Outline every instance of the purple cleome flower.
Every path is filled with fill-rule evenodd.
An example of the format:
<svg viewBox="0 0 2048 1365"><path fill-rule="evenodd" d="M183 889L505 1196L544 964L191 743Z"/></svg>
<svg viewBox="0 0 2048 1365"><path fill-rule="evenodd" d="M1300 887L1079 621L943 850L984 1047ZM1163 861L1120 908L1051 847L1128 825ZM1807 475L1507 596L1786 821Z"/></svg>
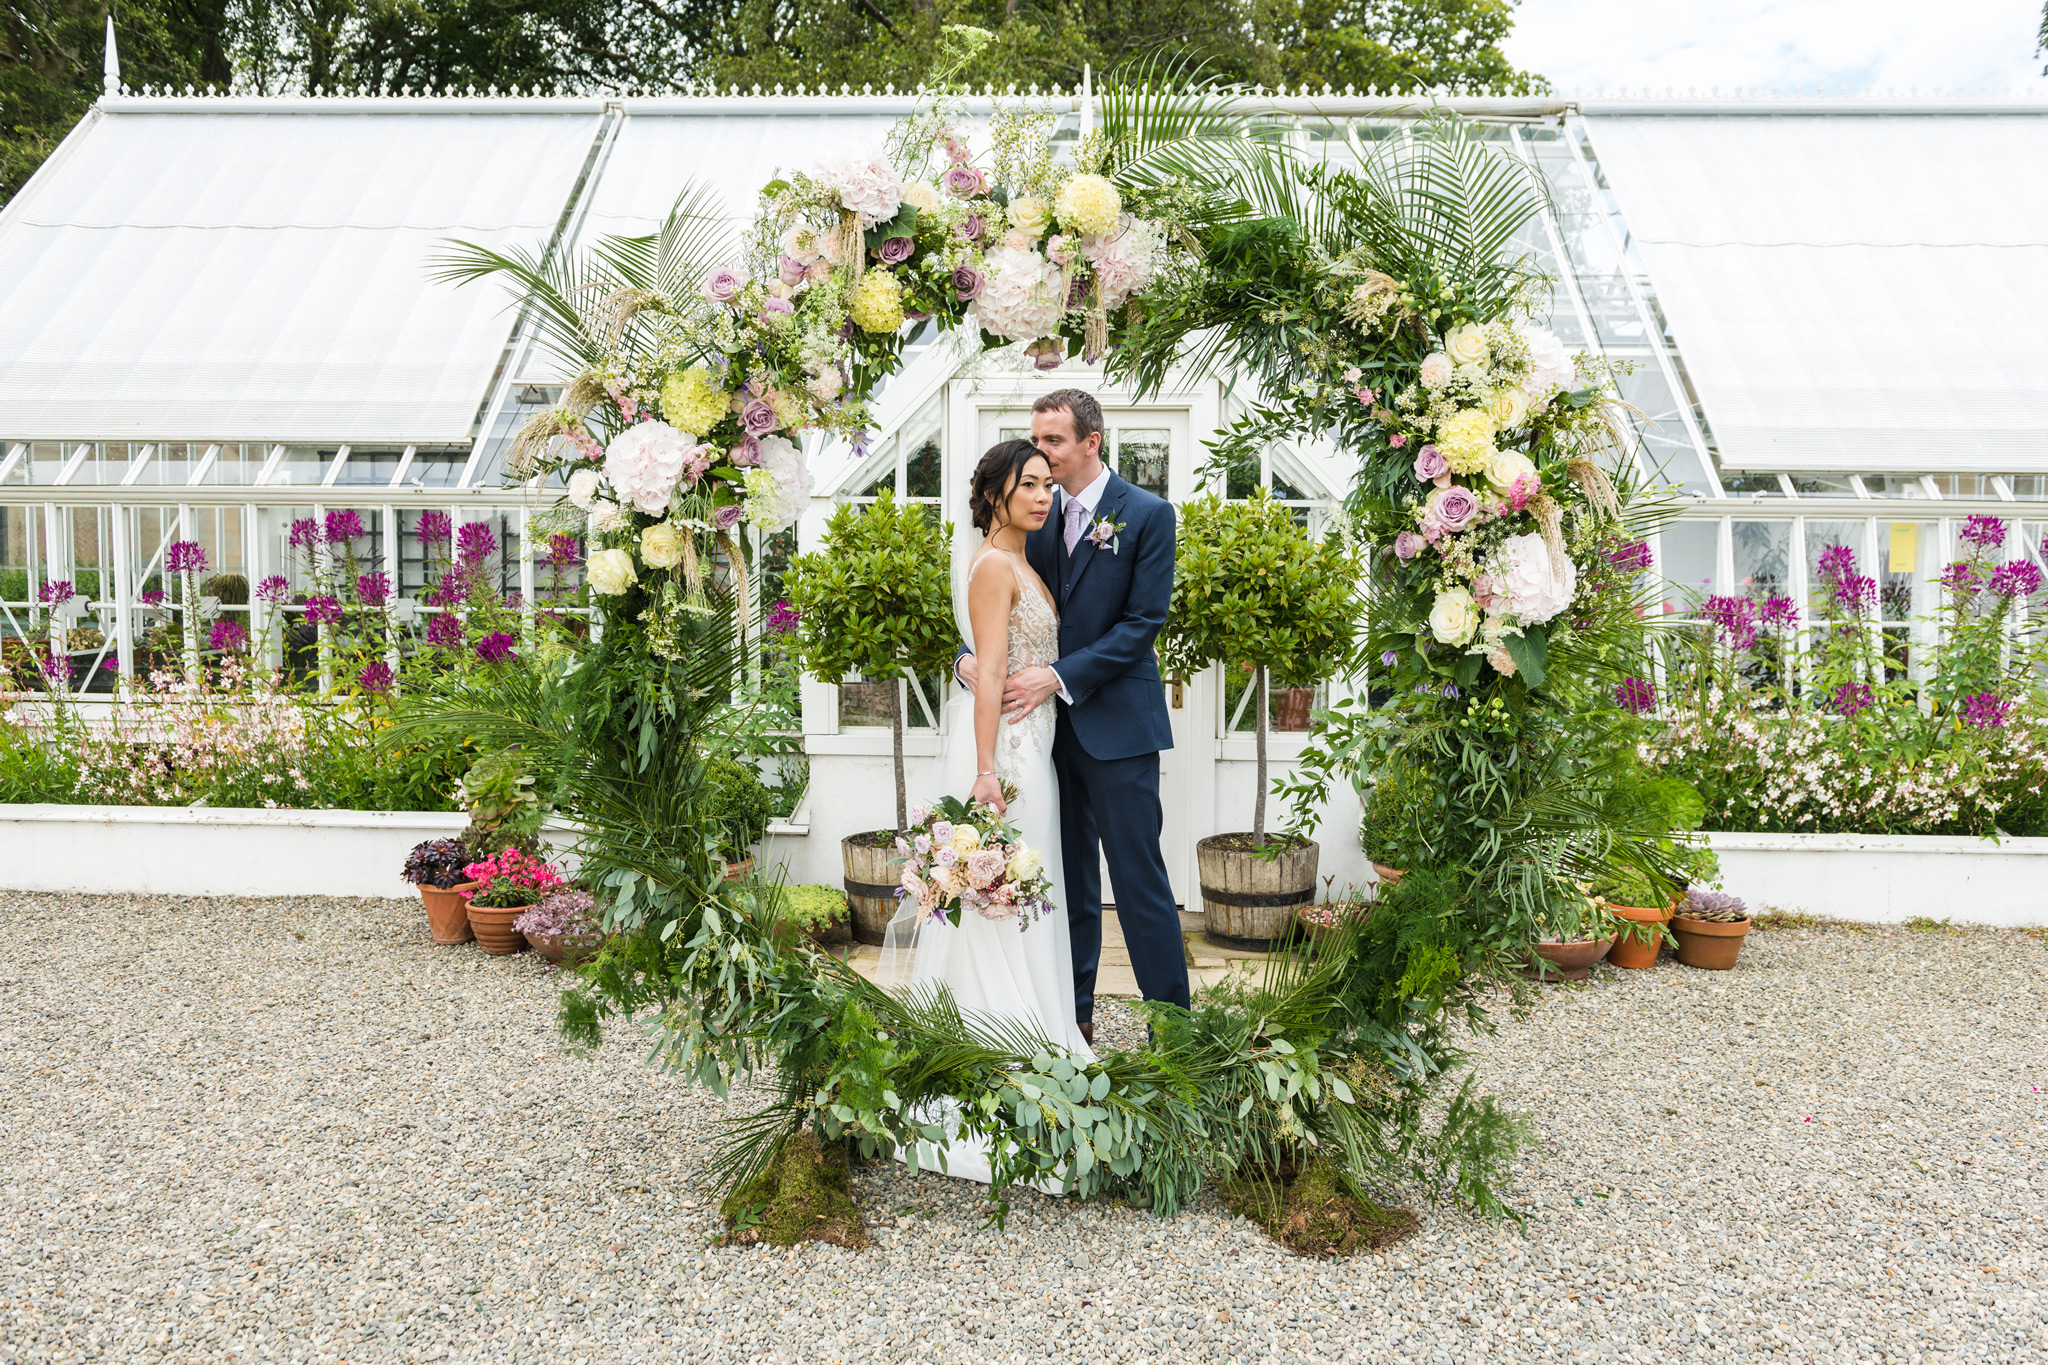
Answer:
<svg viewBox="0 0 2048 1365"><path fill-rule="evenodd" d="M515 637L505 632L494 632L478 641L475 648L478 656L485 663L494 665L508 662L515 658Z"/></svg>
<svg viewBox="0 0 2048 1365"><path fill-rule="evenodd" d="M1947 591L1966 596L1975 595L1983 586L1983 576L1974 566L1963 560L1948 564L1940 580L1941 587Z"/></svg>
<svg viewBox="0 0 2048 1365"><path fill-rule="evenodd" d="M310 623L317 625L338 625L344 619L344 612L337 598L330 595L318 595L310 597L305 605L304 612L305 619Z"/></svg>
<svg viewBox="0 0 2048 1365"><path fill-rule="evenodd" d="M166 593L158 588L142 592L140 599L143 606L151 608L162 607L167 599Z"/></svg>
<svg viewBox="0 0 2048 1365"><path fill-rule="evenodd" d="M358 600L367 607L380 608L386 605L392 596L392 585L389 576L380 572L359 575L356 587Z"/></svg>
<svg viewBox="0 0 2048 1365"><path fill-rule="evenodd" d="M1963 720L1977 729L1992 729L2003 728L2012 711L2012 703L1993 693L1983 693L1965 697L1963 705Z"/></svg>
<svg viewBox="0 0 2048 1365"><path fill-rule="evenodd" d="M1988 581L1989 590L1995 594L2006 597L2027 597L2040 590L2043 583L2042 571L2028 561L2011 561L1993 570Z"/></svg>
<svg viewBox="0 0 2048 1365"><path fill-rule="evenodd" d="M1619 568L1627 570L1646 570L1651 567L1652 559L1650 548L1646 540L1636 540L1623 543L1608 553L1609 561Z"/></svg>
<svg viewBox="0 0 2048 1365"><path fill-rule="evenodd" d="M449 611L434 615L427 626L426 637L429 643L443 647L459 646L463 642L464 630L461 620Z"/></svg>
<svg viewBox="0 0 2048 1365"><path fill-rule="evenodd" d="M38 593L38 600L45 605L54 607L69 601L77 594L74 584L68 580L52 580L43 584Z"/></svg>
<svg viewBox="0 0 2048 1365"><path fill-rule="evenodd" d="M1866 683L1850 683L1839 686L1833 696L1833 708L1844 717L1853 716L1875 704L1871 686Z"/></svg>
<svg viewBox="0 0 2048 1365"><path fill-rule="evenodd" d="M209 648L220 651L234 651L246 646L249 637L245 628L239 621L224 618L215 622L209 636Z"/></svg>
<svg viewBox="0 0 2048 1365"><path fill-rule="evenodd" d="M792 633L798 629L801 619L800 614L785 599L778 602L767 618L765 624L766 631L783 636Z"/></svg>
<svg viewBox="0 0 2048 1365"><path fill-rule="evenodd" d="M326 513L324 536L329 544L339 544L364 536L366 532L359 514L352 509L339 509Z"/></svg>
<svg viewBox="0 0 2048 1365"><path fill-rule="evenodd" d="M292 548L311 549L319 543L319 531L317 523L311 518L303 518L292 521L288 537L288 545Z"/></svg>
<svg viewBox="0 0 2048 1365"><path fill-rule="evenodd" d="M428 511L421 514L416 529L417 538L424 543L433 544L446 543L451 532L451 520L448 514L436 511Z"/></svg>
<svg viewBox="0 0 2048 1365"><path fill-rule="evenodd" d="M1988 551L1997 549L2003 545L2007 534L2005 522L2001 518L1990 515L1971 515L1959 532L1959 538L1978 549Z"/></svg>
<svg viewBox="0 0 2048 1365"><path fill-rule="evenodd" d="M573 566L581 557L580 542L576 536L566 533L556 533L549 538L544 560L552 568L561 569Z"/></svg>
<svg viewBox="0 0 2048 1365"><path fill-rule="evenodd" d="M281 575L272 575L263 579L255 590L255 594L259 600L272 603L278 603L287 599L291 594L291 585L289 579Z"/></svg>
<svg viewBox="0 0 2048 1365"><path fill-rule="evenodd" d="M1832 581L1854 572L1856 566L1855 553L1850 547L1837 544L1825 548L1819 557L1817 567L1820 577L1824 580Z"/></svg>
<svg viewBox="0 0 2048 1365"><path fill-rule="evenodd" d="M1739 650L1749 649L1757 643L1759 614L1756 602L1749 598L1717 595L1708 597L1701 605L1700 616L1726 638L1732 647Z"/></svg>
<svg viewBox="0 0 2048 1365"><path fill-rule="evenodd" d="M165 563L167 571L174 573L195 573L203 571L207 561L202 547L196 541L183 540L171 543L166 552Z"/></svg>
<svg viewBox="0 0 2048 1365"><path fill-rule="evenodd" d="M1621 706L1635 714L1645 714L1655 709L1656 699L1654 688L1643 680L1631 676L1623 679L1615 688L1615 701Z"/></svg>
<svg viewBox="0 0 2048 1365"><path fill-rule="evenodd" d="M430 605L448 607L459 605L468 599L470 586L465 576L459 573L452 572L445 575L437 588L427 597Z"/></svg>
<svg viewBox="0 0 2048 1365"><path fill-rule="evenodd" d="M1771 592L1766 598L1761 608L1761 620L1763 624L1774 629L1785 629L1796 625L1798 617L1797 604L1788 596Z"/></svg>
<svg viewBox="0 0 2048 1365"><path fill-rule="evenodd" d="M463 525L457 534L457 555L466 562L476 562L487 558L496 552L498 545L497 539L487 524L479 522L470 522Z"/></svg>
<svg viewBox="0 0 2048 1365"><path fill-rule="evenodd" d="M387 663L380 661L375 661L366 666L358 675L357 682L364 691L375 694L380 694L390 689L395 680L393 672Z"/></svg>

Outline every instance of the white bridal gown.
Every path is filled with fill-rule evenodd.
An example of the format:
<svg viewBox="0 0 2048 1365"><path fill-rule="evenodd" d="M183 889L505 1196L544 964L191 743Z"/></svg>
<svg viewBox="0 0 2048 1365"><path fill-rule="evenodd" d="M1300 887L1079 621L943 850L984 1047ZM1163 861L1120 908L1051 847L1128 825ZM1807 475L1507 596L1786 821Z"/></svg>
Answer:
<svg viewBox="0 0 2048 1365"><path fill-rule="evenodd" d="M1076 1026L1071 949L1063 890L1058 782L1051 757L1057 710L1050 698L1020 723L999 720L994 767L1019 793L1006 812L1025 844L1041 853L1050 881L1051 912L1020 929L1016 919L989 920L968 909L957 927L925 916L907 899L889 926L881 980L893 989L924 990L943 984L970 1023L977 1017L1019 1021L1081 1061L1095 1058ZM1012 557L990 548L1010 562L1020 593L1008 621L1008 671L1054 663L1058 648L1058 614L1036 580ZM977 773L972 694L963 692L948 703L944 792L966 798ZM985 1143L958 1139L947 1145L945 1169L949 1175L988 1183L991 1177ZM921 1146L919 1168L937 1168L937 1154L929 1143ZM963 636L973 648L971 626L959 610Z"/></svg>

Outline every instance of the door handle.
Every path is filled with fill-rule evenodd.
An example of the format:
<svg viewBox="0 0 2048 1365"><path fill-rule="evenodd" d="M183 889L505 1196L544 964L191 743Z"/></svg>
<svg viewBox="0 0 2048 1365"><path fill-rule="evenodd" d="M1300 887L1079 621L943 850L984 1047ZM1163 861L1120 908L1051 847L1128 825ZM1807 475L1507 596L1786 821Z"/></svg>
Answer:
<svg viewBox="0 0 2048 1365"><path fill-rule="evenodd" d="M1169 684L1171 696L1170 705L1172 709L1182 709L1184 701L1183 686L1182 680L1176 676Z"/></svg>

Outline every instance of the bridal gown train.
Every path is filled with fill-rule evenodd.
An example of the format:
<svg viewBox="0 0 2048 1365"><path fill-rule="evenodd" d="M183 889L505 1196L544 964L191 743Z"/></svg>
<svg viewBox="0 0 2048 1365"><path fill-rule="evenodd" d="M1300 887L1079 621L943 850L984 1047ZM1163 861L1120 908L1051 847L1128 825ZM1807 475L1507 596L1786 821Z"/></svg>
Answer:
<svg viewBox="0 0 2048 1365"><path fill-rule="evenodd" d="M1095 1060L1076 1023L1071 949L1063 889L1058 781L1051 756L1057 710L1050 699L1018 724L999 721L994 767L1019 795L1008 806L1008 817L1026 844L1040 853L1051 881L1050 912L1020 930L1017 920L989 920L967 910L957 926L918 917L915 907L901 908L889 927L883 979L893 987L915 989L944 985L969 1023L977 1017L1018 1021L1082 1061ZM1018 579L1019 597L1008 619L1008 672L1052 663L1057 659L1058 615L1045 594L1011 556L1005 555ZM972 694L962 693L948 703L943 792L965 798L977 772ZM946 1146L946 1174L987 1183L991 1175L985 1144L958 1138ZM923 1144L919 1168L939 1166L931 1144ZM971 625L962 620L963 636L973 648Z"/></svg>

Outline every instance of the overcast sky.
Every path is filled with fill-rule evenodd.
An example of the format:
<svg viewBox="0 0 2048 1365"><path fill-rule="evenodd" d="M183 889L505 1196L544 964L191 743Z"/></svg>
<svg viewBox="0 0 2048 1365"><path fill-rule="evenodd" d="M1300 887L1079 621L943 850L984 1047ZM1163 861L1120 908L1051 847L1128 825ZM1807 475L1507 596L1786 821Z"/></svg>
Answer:
<svg viewBox="0 0 2048 1365"><path fill-rule="evenodd" d="M1521 0L1506 54L1520 67L1543 74L1562 95L1581 95L1614 88L1709 89L1811 87L1919 91L2015 87L2041 91L2043 59L2034 56L2042 0L1717 0Z"/></svg>

